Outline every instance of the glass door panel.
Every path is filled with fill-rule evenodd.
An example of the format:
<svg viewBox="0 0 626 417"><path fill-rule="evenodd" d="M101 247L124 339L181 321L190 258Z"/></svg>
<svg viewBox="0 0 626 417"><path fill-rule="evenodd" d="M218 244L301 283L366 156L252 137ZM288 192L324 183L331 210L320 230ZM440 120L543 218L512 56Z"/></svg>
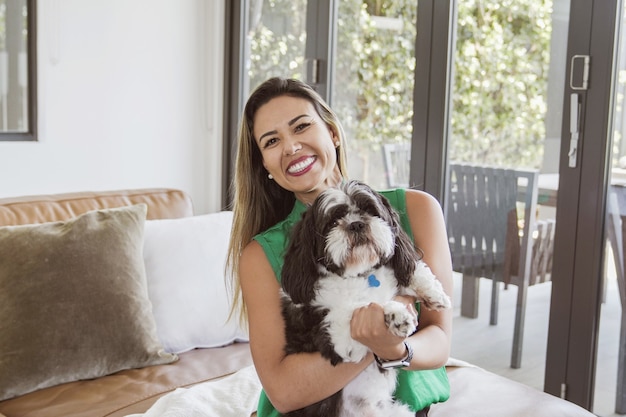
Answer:
<svg viewBox="0 0 626 417"><path fill-rule="evenodd" d="M242 94L245 98L258 85L272 76L289 77L304 80L306 71L305 65L306 23L307 0L275 0L271 1L257 0L250 0L245 43L245 68L248 84Z"/></svg>
<svg viewBox="0 0 626 417"><path fill-rule="evenodd" d="M415 1L399 0L382 2L378 1L343 0L338 2L337 39L333 86L331 93L331 104L342 122L348 141L348 170L351 178L363 180L376 189L382 189L409 186L410 145L412 134L413 96L414 82L416 21L417 5Z"/></svg>
<svg viewBox="0 0 626 417"><path fill-rule="evenodd" d="M626 415L626 381L624 372L626 351L626 334L623 327L626 323L624 308L626 297L624 281L624 243L626 220L626 114L624 110L626 90L626 37L623 10L618 21L620 25L616 59L617 65L614 75L612 92L613 98L610 120L609 139L611 146L611 158L607 194L605 228L606 239L602 295L595 380L593 413L600 416Z"/></svg>
<svg viewBox="0 0 626 417"><path fill-rule="evenodd" d="M402 0L384 2L357 0L341 0L337 6L337 38L334 58L333 87L328 100L342 121L348 140L350 177L368 182L374 188L381 189L409 185L409 159L412 128L416 22L417 5L414 1ZM311 64L307 58L320 59L306 54L307 42L310 50L315 50L317 39L307 39L307 18L312 30L323 31L324 22L315 21L313 16L306 16L316 7L307 7L307 0L276 0L272 1L250 0L246 35L245 70L247 75L241 93L244 98L260 83L271 76L292 77L310 82ZM319 60L317 65L326 65Z"/></svg>
<svg viewBox="0 0 626 417"><path fill-rule="evenodd" d="M448 143L448 180L446 210L455 274L455 325L452 355L539 389L543 389L551 289L550 279L557 194L566 61L569 0L535 0L492 2L474 0L457 2L457 23Z"/></svg>

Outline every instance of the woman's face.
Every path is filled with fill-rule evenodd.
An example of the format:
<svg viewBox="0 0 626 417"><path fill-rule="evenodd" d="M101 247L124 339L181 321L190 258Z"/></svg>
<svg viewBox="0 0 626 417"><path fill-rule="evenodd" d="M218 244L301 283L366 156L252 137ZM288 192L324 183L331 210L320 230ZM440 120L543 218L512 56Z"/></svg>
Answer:
<svg viewBox="0 0 626 417"><path fill-rule="evenodd" d="M254 118L254 138L262 154L264 167L277 183L285 189L295 193L296 198L305 203L311 203L320 192L329 187L337 185L342 179L337 162L336 149L339 139L331 129L320 117L311 102L302 98L287 96L278 96L259 108Z"/></svg>

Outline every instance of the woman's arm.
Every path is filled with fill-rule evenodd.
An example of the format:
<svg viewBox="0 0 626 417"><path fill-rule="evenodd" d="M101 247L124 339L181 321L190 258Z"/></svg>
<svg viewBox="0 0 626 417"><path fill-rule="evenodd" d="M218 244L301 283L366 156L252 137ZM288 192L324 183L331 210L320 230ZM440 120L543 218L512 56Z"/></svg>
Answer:
<svg viewBox="0 0 626 417"><path fill-rule="evenodd" d="M406 195L407 210L416 246L424 252L423 260L431 269L448 295L452 296L453 285L451 260L446 228L441 207L434 197L421 191L407 190ZM417 333L405 340L413 347L414 353L410 369L434 369L444 365L449 357L451 341L452 323L452 309L432 311L422 307ZM382 305L372 304L356 311L352 318L351 327L352 337L366 345L381 358L392 360L403 358L405 354L404 339L391 335L387 330L383 319Z"/></svg>
<svg viewBox="0 0 626 417"><path fill-rule="evenodd" d="M243 299L247 307L251 350L254 363L261 382L268 397L277 410L283 413L304 407L328 397L341 389L374 359L371 354L359 363L344 363L333 366L318 353L308 353L294 354L286 356L284 352L285 341L284 322L282 317L279 293L279 284L262 248L257 242L253 240L243 251L240 261L240 275Z"/></svg>

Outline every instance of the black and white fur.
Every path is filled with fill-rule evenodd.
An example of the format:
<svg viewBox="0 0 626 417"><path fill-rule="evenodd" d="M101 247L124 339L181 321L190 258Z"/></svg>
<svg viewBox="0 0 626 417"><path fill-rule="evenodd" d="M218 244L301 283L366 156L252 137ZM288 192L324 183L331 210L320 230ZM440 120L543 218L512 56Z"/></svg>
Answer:
<svg viewBox="0 0 626 417"><path fill-rule="evenodd" d="M409 237L401 228L398 215L385 198L361 182L347 181L338 188L328 189L321 194L294 227L286 253L282 274L281 300L286 329L286 354L305 352L319 352L334 365L343 362L357 362L363 359L368 351L367 347L350 338L350 320L355 309L373 302L383 305L385 321L391 332L401 337L407 337L417 329L415 317L401 303L393 301L393 297L401 294L414 296L425 307L431 309L449 308L451 304L440 283L420 259ZM288 416L363 417L405 417L414 416L407 406L393 400L397 371L380 369L374 362L343 389L333 396L305 408L286 414Z"/></svg>

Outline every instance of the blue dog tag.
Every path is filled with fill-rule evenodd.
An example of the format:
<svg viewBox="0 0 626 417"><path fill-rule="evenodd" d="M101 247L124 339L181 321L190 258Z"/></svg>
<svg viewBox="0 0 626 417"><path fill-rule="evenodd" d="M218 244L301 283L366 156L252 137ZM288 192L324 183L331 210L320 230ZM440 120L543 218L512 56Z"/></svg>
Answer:
<svg viewBox="0 0 626 417"><path fill-rule="evenodd" d="M378 287L380 286L380 282L376 277L374 274L372 274L368 276L368 285L371 287Z"/></svg>

